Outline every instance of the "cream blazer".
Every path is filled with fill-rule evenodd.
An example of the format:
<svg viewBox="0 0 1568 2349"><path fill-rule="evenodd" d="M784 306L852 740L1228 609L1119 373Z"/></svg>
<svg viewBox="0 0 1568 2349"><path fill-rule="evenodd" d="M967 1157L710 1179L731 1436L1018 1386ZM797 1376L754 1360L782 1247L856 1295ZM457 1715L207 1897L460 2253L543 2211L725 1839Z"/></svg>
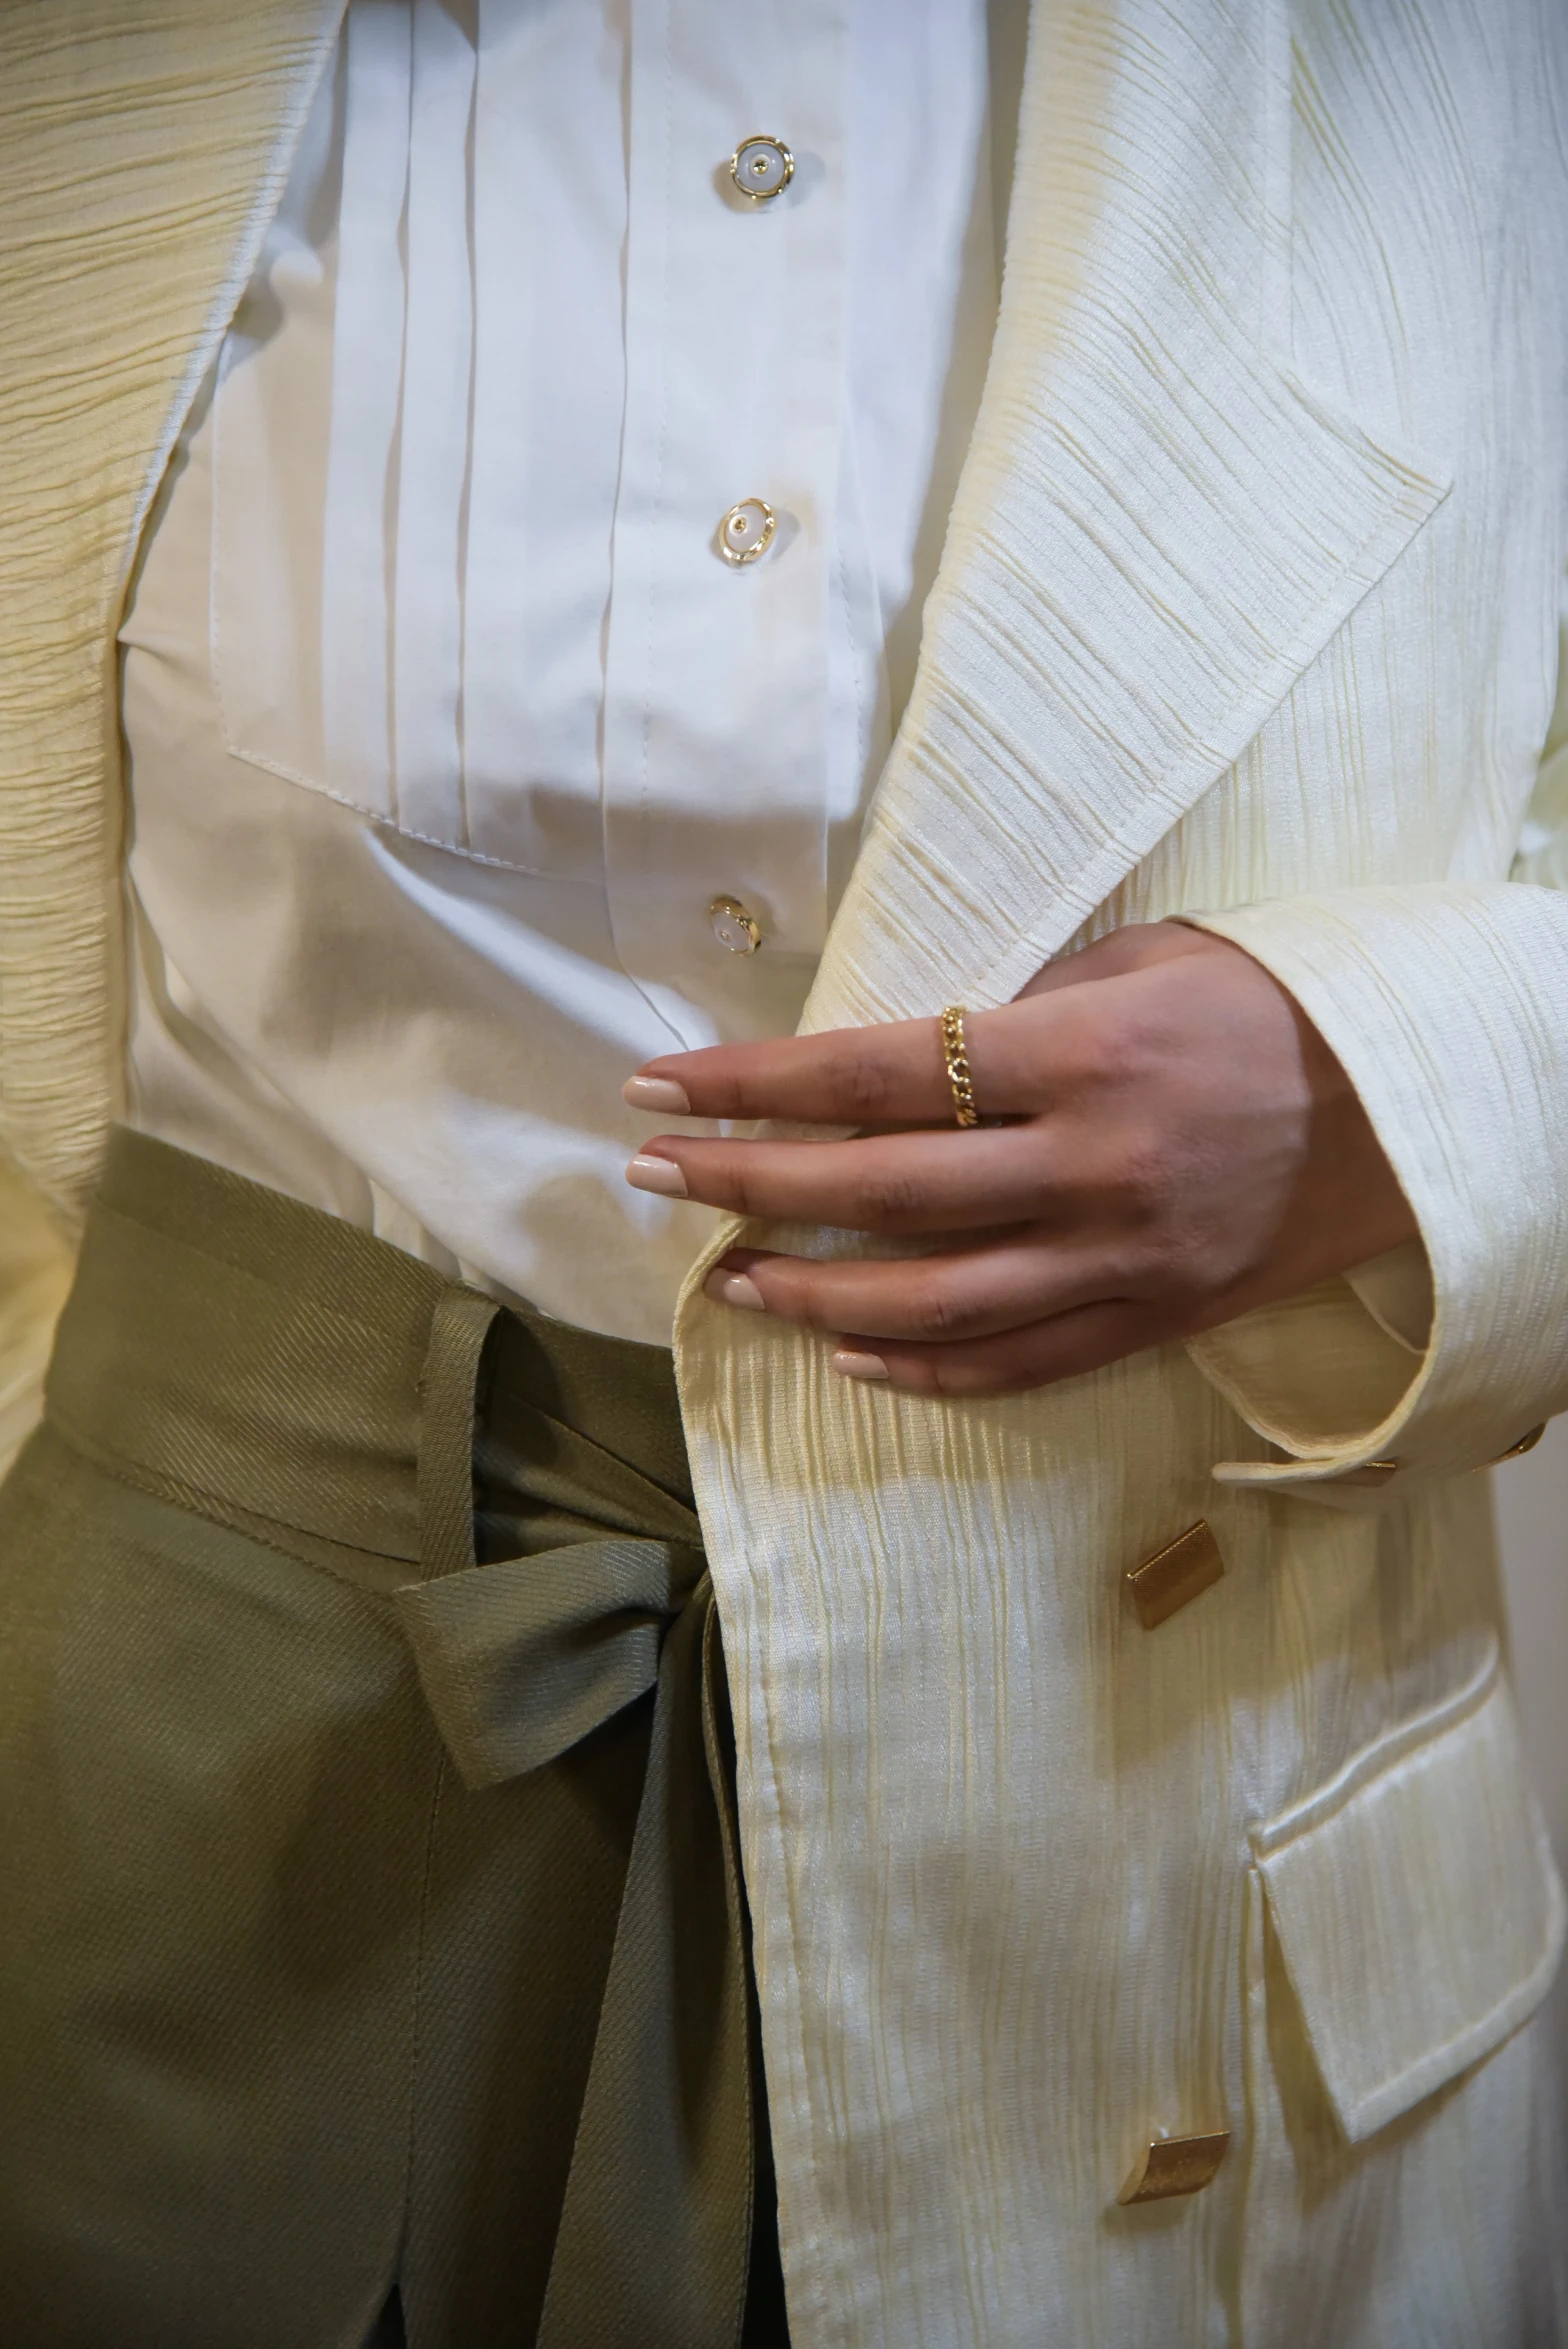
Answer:
<svg viewBox="0 0 1568 2349"><path fill-rule="evenodd" d="M1550 754L1558 592L1568 534L1568 14L1557 0L1035 0L999 335L906 718L807 1016L815 1027L1002 1002L1047 956L1116 923L1183 910L1239 941L1295 992L1358 1084L1421 1223L1415 1259L1030 1397L947 1405L834 1380L805 1335L684 1297L677 1339L683 1394L736 1696L741 1790L794 2343L804 2349L1526 2349L1568 2340L1556 2089L1529 2019L1553 1977L1565 1909L1522 1770L1500 1645L1486 1463L1568 1399L1568 758ZM20 1427L122 1059L114 632L126 574L171 441L245 279L336 24L337 0L10 0L0 15L0 791L0 1103L6 1148L7 1406ZM1209 1528L1133 1585L1127 1575L1201 1522ZM1122 2202L1138 2175L1197 2191Z"/></svg>

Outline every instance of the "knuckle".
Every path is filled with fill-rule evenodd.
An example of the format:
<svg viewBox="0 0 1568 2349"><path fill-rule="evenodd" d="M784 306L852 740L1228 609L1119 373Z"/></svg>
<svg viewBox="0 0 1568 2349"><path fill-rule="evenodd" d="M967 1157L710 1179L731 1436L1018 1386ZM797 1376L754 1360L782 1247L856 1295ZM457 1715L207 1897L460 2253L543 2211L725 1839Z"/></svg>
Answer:
<svg viewBox="0 0 1568 2349"><path fill-rule="evenodd" d="M1114 1177L1114 1190L1125 1218L1145 1230L1162 1219L1166 1210L1169 1184L1163 1156L1146 1137L1138 1137L1129 1142L1120 1154Z"/></svg>
<svg viewBox="0 0 1568 2349"><path fill-rule="evenodd" d="M1161 1041L1151 1026L1141 1003L1128 1000L1121 990L1113 987L1104 991L1110 1000L1085 1006L1077 1039L1081 1075L1091 1082L1123 1088L1136 1086L1158 1074Z"/></svg>
<svg viewBox="0 0 1568 2349"><path fill-rule="evenodd" d="M918 1216L924 1205L924 1185L911 1173L889 1166L874 1169L861 1176L855 1188L855 1203L858 1227L870 1230L901 1225Z"/></svg>
<svg viewBox="0 0 1568 2349"><path fill-rule="evenodd" d="M973 1319L970 1311L944 1283L931 1280L917 1280L911 1284L908 1311L912 1334L922 1341L939 1343L948 1342L966 1333Z"/></svg>
<svg viewBox="0 0 1568 2349"><path fill-rule="evenodd" d="M988 1360L956 1359L950 1362L937 1361L933 1369L933 1381L936 1391L953 1400L976 1400L1022 1390L1034 1381L1014 1369L1006 1369Z"/></svg>
<svg viewBox="0 0 1568 2349"><path fill-rule="evenodd" d="M677 1066L670 1072L683 1084L697 1114L714 1119L746 1118L752 1114L748 1104L754 1089L739 1050L721 1045L693 1055L694 1066Z"/></svg>
<svg viewBox="0 0 1568 2349"><path fill-rule="evenodd" d="M764 1194L764 1188L756 1172L744 1157L721 1167L712 1187L717 1195L711 1203L748 1218L767 1219L772 1209Z"/></svg>
<svg viewBox="0 0 1568 2349"><path fill-rule="evenodd" d="M1146 1271L1143 1286L1148 1308L1158 1319L1175 1317L1215 1285L1215 1277L1208 1251L1196 1235L1165 1234Z"/></svg>
<svg viewBox="0 0 1568 2349"><path fill-rule="evenodd" d="M1200 1253L1190 1239L1162 1224L1151 1224L1126 1233L1110 1253L1110 1277L1138 1314L1158 1317L1178 1310L1203 1287Z"/></svg>
<svg viewBox="0 0 1568 2349"><path fill-rule="evenodd" d="M1122 1021L1115 1010L1104 1003L1099 990L1084 990L1090 1000L1073 1000L1060 1020L1057 1050L1065 1072L1081 1080L1101 1075L1116 1062Z"/></svg>
<svg viewBox="0 0 1568 2349"><path fill-rule="evenodd" d="M888 1107L893 1091L892 1073L874 1054L863 1047L857 1051L847 1051L839 1055L830 1073L830 1088L835 1099L841 1103L847 1117L857 1123L875 1122L881 1112Z"/></svg>

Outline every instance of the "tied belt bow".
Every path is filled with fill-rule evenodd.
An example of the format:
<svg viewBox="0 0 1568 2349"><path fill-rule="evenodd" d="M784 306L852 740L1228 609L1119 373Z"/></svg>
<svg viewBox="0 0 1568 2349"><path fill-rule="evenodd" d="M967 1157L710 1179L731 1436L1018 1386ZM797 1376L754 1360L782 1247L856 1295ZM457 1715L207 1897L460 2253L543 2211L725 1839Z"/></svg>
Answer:
<svg viewBox="0 0 1568 2349"><path fill-rule="evenodd" d="M529 1493L569 1509L572 1537L558 1546L482 1565L475 1562L473 1496L474 1401L484 1344L499 1307L477 1293L453 1288L438 1301L424 1380L419 1494L425 1579L399 1588L393 1599L430 1708L455 1765L469 1787L489 1786L544 1766L648 1692L656 1691L646 1773L536 2349L735 2349L744 2316L753 2204L752 2086L746 1937L730 1778L722 1747L725 1689L717 1619L694 1512L620 1461L550 1421L556 1464L530 1473ZM584 1518L606 1530L578 1536Z"/></svg>

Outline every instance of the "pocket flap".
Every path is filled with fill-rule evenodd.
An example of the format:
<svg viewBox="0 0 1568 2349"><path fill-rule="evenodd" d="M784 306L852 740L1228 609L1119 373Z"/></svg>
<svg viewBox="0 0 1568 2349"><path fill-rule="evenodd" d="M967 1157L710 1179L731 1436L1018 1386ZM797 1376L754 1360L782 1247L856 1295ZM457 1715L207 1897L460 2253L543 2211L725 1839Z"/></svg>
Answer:
<svg viewBox="0 0 1568 2349"><path fill-rule="evenodd" d="M1494 1642L1480 1670L1449 1699L1378 1738L1324 1786L1252 1835L1253 1847L1276 1932L1324 2084L1347 2138L1364 2139L1499 2045L1540 2004L1553 1978L1564 1938L1565 1900L1525 1768L1511 1699Z"/></svg>

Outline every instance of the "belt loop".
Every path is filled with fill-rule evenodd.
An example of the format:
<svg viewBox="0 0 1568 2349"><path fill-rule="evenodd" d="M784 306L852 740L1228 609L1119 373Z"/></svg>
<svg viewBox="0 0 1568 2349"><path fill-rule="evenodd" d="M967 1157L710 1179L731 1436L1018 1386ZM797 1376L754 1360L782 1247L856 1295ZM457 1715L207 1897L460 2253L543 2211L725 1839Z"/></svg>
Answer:
<svg viewBox="0 0 1568 2349"><path fill-rule="evenodd" d="M473 1519L473 1456L478 1375L485 1342L500 1308L495 1300L455 1282L437 1300L419 1385L421 1414L417 1476L421 1577L426 1580L471 1568L476 1562Z"/></svg>

